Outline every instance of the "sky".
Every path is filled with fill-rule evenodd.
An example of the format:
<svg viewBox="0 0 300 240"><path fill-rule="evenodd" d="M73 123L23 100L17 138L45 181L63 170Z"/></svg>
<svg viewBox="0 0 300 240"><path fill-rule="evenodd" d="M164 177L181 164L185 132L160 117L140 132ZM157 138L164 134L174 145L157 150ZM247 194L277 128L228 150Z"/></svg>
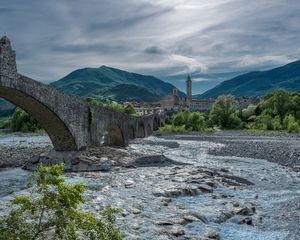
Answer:
<svg viewBox="0 0 300 240"><path fill-rule="evenodd" d="M242 73L257 70L263 70L279 66L300 59L300 0L141 0L0 0L0 35L8 35L17 54L18 71L30 77L43 82L58 80L77 68L108 66L148 75L152 75L172 83L183 90L186 76L191 74L194 84L193 94L200 93L220 82Z"/></svg>

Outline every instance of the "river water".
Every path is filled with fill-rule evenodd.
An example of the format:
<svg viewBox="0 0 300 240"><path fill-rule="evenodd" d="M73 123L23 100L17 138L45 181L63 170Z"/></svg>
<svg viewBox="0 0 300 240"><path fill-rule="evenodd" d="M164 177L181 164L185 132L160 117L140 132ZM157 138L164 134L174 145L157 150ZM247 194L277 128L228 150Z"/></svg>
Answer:
<svg viewBox="0 0 300 240"><path fill-rule="evenodd" d="M169 147L165 144L151 144L146 141L157 143L167 141L156 137L151 137L146 140L136 140L128 148L129 152L150 155L161 154L173 160L191 164L186 166L174 166L159 168L149 167L129 169L116 169L110 172L88 173L72 173L66 175L67 180L73 183L82 181L87 187L86 197L87 201L83 208L88 211L97 212L108 206L124 209L122 215L118 219L118 223L126 239L199 239L207 233L213 231L218 233L221 239L240 240L238 239L253 240L264 239L268 240L281 239L293 240L300 239L300 173L264 160L232 157L219 157L208 155L208 150L212 148L219 148L220 144L209 142L176 140L179 144L178 148ZM216 183L213 193L198 194L191 196L187 195L173 196L159 196L153 193L170 188L175 188L185 184L188 177L198 174L198 169L205 169L212 171L228 172L254 183L254 185L226 186ZM0 171L0 214L4 214L7 210L6 205L11 197L23 193L26 187L26 183L29 173L18 168ZM49 144L49 139L44 136L0 136L0 144L22 145L41 144ZM218 221L223 214L230 212L234 209L233 205L246 206L253 206L255 211L251 216L253 225L237 224L245 216L235 215L224 221ZM202 221L191 221L183 223L184 216L193 214L197 213ZM176 234L182 230L184 234Z"/></svg>

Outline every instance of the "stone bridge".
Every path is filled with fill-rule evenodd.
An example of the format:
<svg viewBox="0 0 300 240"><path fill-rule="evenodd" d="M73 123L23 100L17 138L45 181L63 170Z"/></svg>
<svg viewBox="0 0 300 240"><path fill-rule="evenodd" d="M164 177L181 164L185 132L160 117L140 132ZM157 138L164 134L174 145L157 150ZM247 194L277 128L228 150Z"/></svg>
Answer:
<svg viewBox="0 0 300 240"><path fill-rule="evenodd" d="M48 134L56 151L67 151L82 150L88 147L104 145L115 146L127 146L130 139L147 137L155 130L164 123L164 119L162 115L156 114L140 117L134 117L90 104L75 96L70 95L22 75L17 72L15 54L7 37L0 38L0 96L23 109L36 119Z"/></svg>

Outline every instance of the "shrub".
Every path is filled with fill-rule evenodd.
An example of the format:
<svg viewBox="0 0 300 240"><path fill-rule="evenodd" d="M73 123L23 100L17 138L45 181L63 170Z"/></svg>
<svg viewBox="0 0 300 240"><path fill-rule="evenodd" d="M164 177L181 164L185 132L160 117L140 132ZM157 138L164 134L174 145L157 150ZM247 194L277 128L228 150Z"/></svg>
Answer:
<svg viewBox="0 0 300 240"><path fill-rule="evenodd" d="M13 115L10 123L10 127L12 130L12 131L31 132L36 132L41 130L42 129L40 125L36 120L23 110L20 108L16 108L16 109Z"/></svg>
<svg viewBox="0 0 300 240"><path fill-rule="evenodd" d="M282 128L281 119L279 115L276 115L272 120L272 129L275 130L282 130Z"/></svg>
<svg viewBox="0 0 300 240"><path fill-rule="evenodd" d="M168 132L185 132L187 131L185 125L177 126L176 126L172 124L166 124L166 125L160 128L159 131Z"/></svg>
<svg viewBox="0 0 300 240"><path fill-rule="evenodd" d="M20 239L24 240L51 239L70 239L75 240L84 239L117 240L121 239L119 231L115 226L115 216L116 210L111 208L104 211L101 219L96 218L92 213L85 212L78 210L79 205L85 202L83 195L85 188L82 184L71 185L66 183L62 176L64 165L56 165L49 167L39 166L31 176L31 194L29 195L16 197L11 201L12 209L9 214L0 219L0 240L15 240Z"/></svg>
<svg viewBox="0 0 300 240"><path fill-rule="evenodd" d="M225 129L232 128L239 128L241 124L241 120L238 116L236 109L236 104L237 104L233 97L225 95L223 95L219 97L218 98L213 105L211 110L209 114L209 118L212 124Z"/></svg>
<svg viewBox="0 0 300 240"><path fill-rule="evenodd" d="M273 130L272 120L273 120L272 116L266 113L263 113L255 118L253 123L251 123L247 126L252 130L260 130L262 131Z"/></svg>
<svg viewBox="0 0 300 240"><path fill-rule="evenodd" d="M171 124L170 125L166 125L163 127L159 129L162 131L174 132L195 131L212 131L207 126L204 115L203 114L199 112L195 112L181 111L174 115L171 120Z"/></svg>
<svg viewBox="0 0 300 240"><path fill-rule="evenodd" d="M285 130L286 128L288 132L298 132L300 131L300 127L298 122L296 120L294 116L290 114L289 114L287 115L286 115L283 121L283 126L284 124Z"/></svg>

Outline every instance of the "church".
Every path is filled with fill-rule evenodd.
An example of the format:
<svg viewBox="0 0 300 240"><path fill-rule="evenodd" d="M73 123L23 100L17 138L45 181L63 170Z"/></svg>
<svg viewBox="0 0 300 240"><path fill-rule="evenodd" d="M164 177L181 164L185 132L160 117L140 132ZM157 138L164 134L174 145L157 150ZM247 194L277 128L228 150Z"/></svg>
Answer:
<svg viewBox="0 0 300 240"><path fill-rule="evenodd" d="M174 88L172 93L167 95L160 101L160 105L162 109L169 110L182 110L184 109L192 111L205 111L210 110L215 100L213 99L196 99L192 97L192 80L190 76L188 76L186 80L186 96L183 96L185 97L179 95L179 90L176 88Z"/></svg>

